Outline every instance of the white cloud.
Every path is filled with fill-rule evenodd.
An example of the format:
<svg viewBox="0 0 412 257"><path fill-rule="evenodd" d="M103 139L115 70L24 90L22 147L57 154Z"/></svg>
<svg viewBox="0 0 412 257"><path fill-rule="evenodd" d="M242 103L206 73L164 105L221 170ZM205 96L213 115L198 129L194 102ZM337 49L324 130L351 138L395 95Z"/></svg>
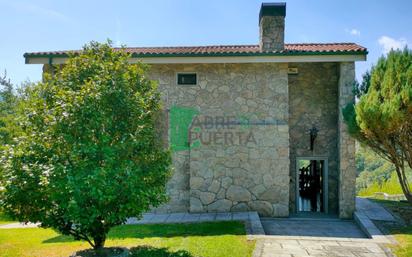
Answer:
<svg viewBox="0 0 412 257"><path fill-rule="evenodd" d="M345 29L346 33L347 33L354 36L360 36L361 33L360 30L354 28L352 29Z"/></svg>
<svg viewBox="0 0 412 257"><path fill-rule="evenodd" d="M378 43L382 46L383 53L387 53L392 49L401 49L405 47L408 43L406 39L404 38L399 38L398 40L387 36L382 36L378 39Z"/></svg>
<svg viewBox="0 0 412 257"><path fill-rule="evenodd" d="M350 32L351 35L360 36L360 31L356 29L351 29Z"/></svg>

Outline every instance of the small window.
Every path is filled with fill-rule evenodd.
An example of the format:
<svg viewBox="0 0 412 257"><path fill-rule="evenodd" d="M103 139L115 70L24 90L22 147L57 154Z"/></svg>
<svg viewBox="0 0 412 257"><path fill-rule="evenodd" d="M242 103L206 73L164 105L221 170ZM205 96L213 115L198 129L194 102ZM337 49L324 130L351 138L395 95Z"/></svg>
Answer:
<svg viewBox="0 0 412 257"><path fill-rule="evenodd" d="M195 73L178 73L177 76L177 84L180 85L197 85L197 74Z"/></svg>

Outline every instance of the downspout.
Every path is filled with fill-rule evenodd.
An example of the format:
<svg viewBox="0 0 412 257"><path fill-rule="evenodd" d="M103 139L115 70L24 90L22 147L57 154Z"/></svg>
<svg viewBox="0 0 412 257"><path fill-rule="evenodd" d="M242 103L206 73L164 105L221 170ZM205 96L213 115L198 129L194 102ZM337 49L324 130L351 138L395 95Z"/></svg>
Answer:
<svg viewBox="0 0 412 257"><path fill-rule="evenodd" d="M53 58L51 57L49 57L48 63L49 65L52 77L54 76L54 67L52 65L53 62Z"/></svg>

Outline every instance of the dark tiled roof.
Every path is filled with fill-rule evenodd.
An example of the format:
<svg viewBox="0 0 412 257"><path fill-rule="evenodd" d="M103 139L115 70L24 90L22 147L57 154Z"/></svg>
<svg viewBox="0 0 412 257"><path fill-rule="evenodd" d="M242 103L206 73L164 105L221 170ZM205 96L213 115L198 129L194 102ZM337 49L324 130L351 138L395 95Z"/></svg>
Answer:
<svg viewBox="0 0 412 257"><path fill-rule="evenodd" d="M166 47L128 47L124 50L136 57L146 57L185 56L226 56L249 55L279 55L330 54L367 54L367 49L354 43L299 43L297 44L285 44L285 50L263 52L260 50L259 45L225 45L203 46L188 46ZM75 54L80 52L82 50L71 50L67 51L59 51L37 52L25 53L24 57L65 57L69 54ZM121 50L121 48L114 48L117 50Z"/></svg>

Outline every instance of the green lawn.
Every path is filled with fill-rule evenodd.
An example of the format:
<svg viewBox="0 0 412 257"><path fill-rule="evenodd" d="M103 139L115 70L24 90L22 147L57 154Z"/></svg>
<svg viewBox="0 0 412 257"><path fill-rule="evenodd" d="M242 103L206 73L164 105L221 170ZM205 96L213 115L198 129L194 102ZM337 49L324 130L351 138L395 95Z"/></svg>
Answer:
<svg viewBox="0 0 412 257"><path fill-rule="evenodd" d="M398 245L394 245L392 248L394 252L397 257L408 257L412 256L412 226L408 226L401 228L397 229L393 229L391 230L391 234L395 236L396 240L400 243Z"/></svg>
<svg viewBox="0 0 412 257"><path fill-rule="evenodd" d="M106 246L122 246L130 248L137 247L133 249L134 256L157 257L189 257L193 256L212 257L230 257L234 256L241 257L247 257L251 256L256 242L247 240L245 234L244 224L240 222L232 222L213 222L193 224L173 224L151 225L125 225L114 228L110 232ZM72 253L77 250L89 248L87 243L72 240L70 237L63 236L50 229L32 228L27 228L23 229L0 229L0 257L49 256L58 256L67 257Z"/></svg>
<svg viewBox="0 0 412 257"><path fill-rule="evenodd" d="M373 201L378 203L382 205L386 208L397 214L400 217L410 225L399 227L401 226L387 225L385 226L388 231L395 237L399 244L390 246L397 257L408 257L412 256L412 225L410 224L412 216L412 207L409 203L405 202L375 199L370 199Z"/></svg>

